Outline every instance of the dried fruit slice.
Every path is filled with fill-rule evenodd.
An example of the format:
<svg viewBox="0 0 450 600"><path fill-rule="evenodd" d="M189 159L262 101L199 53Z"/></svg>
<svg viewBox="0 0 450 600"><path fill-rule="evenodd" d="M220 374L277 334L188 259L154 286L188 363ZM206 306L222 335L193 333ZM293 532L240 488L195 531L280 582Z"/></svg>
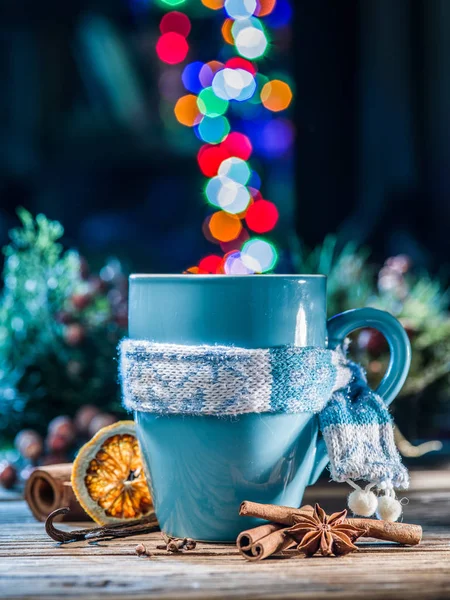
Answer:
<svg viewBox="0 0 450 600"><path fill-rule="evenodd" d="M135 429L134 421L120 421L98 431L94 437L80 449L72 470L72 487L81 506L96 522L102 525L141 518L153 512L153 506L144 471Z"/></svg>

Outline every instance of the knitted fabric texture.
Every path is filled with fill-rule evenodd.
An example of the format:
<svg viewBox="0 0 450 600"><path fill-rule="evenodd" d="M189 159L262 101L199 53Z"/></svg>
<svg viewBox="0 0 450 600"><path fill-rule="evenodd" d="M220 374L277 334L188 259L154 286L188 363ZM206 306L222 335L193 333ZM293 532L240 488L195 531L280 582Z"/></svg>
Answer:
<svg viewBox="0 0 450 600"><path fill-rule="evenodd" d="M120 371L124 405L128 410L149 412L164 415L171 414L233 416L249 413L294 413L309 412L318 414L320 427L327 446L332 478L336 481L365 479L377 485L386 480L395 487L407 488L408 474L401 462L394 443L391 417L383 400L369 388L361 367L347 359L342 351L313 347L294 347L290 346L262 349L247 349L228 346L185 346L126 339L120 343Z"/></svg>

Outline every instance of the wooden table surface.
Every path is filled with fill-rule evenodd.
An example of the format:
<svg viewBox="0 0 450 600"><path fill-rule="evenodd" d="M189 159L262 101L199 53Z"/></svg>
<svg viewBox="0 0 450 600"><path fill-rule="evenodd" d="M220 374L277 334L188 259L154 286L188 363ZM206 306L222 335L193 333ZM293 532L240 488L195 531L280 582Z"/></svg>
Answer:
<svg viewBox="0 0 450 600"><path fill-rule="evenodd" d="M381 542L360 544L360 552L339 558L272 558L257 564L246 562L232 545L199 544L196 550L182 555L169 555L155 549L160 540L159 533L92 545L81 542L60 546L46 536L43 525L34 521L23 500L0 501L0 598L119 598L134 600L142 598L173 599L281 599L308 598L321 599L384 598L433 599L450 597L450 471L414 473L412 490L408 493L409 503L404 510L404 520L424 526L424 541L417 547L403 548ZM346 487L324 484L310 489L305 500L320 502L327 511L344 508ZM137 558L134 548L141 540L154 554L149 558Z"/></svg>

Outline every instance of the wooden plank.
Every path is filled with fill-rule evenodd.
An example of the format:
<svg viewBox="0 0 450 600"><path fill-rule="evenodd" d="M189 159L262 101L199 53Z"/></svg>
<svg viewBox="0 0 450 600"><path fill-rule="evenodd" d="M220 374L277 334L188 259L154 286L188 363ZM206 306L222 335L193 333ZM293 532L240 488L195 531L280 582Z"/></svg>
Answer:
<svg viewBox="0 0 450 600"><path fill-rule="evenodd" d="M0 598L56 599L61 597L134 599L151 598L164 600L181 599L255 599L259 600L305 598L313 597L317 600L367 598L382 599L387 598L430 599L450 597L450 499L447 492L421 486L408 494L410 502L405 508L405 521L425 523L423 543L418 547L404 548L384 543L362 543L358 553L336 559L324 558L279 557L258 563L247 563L237 552L233 545L199 544L195 551L181 555L169 555L155 548L160 542L159 533L90 545L83 542L59 546L46 536L43 525L35 522L23 502L12 500L0 503ZM307 492L312 501L318 499L328 511L343 507L342 486L327 486L325 490L316 488ZM142 540L153 554L148 558L138 558L133 548ZM338 492L330 495L330 488Z"/></svg>

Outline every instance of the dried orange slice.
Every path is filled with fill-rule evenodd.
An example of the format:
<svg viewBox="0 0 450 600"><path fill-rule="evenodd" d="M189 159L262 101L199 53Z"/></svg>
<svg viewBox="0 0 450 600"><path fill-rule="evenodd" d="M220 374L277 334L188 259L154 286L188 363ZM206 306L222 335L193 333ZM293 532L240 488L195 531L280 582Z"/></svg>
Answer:
<svg viewBox="0 0 450 600"><path fill-rule="evenodd" d="M94 437L81 448L74 462L72 472L72 487L79 502L88 515L95 521L102 525L141 518L153 512L153 506L144 471L134 421L119 421L98 431Z"/></svg>

